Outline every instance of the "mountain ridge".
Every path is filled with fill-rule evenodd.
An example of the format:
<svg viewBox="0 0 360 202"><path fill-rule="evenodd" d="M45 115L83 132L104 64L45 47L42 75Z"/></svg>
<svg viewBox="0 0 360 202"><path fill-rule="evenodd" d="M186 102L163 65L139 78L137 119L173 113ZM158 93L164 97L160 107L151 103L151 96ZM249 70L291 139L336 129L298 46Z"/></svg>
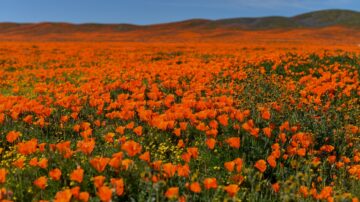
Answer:
<svg viewBox="0 0 360 202"><path fill-rule="evenodd" d="M92 28L111 28L115 31L125 31L137 29L147 29L153 27L177 25L184 25L189 27L202 26L223 26L225 27L231 25L236 27L234 28L253 29L289 28L311 28L331 26L355 26L360 28L360 12L351 10L335 9L331 9L327 10L320 10L297 15L291 17L277 16L253 17L249 17L229 18L213 20L205 19L189 19L180 21L161 23L144 25L140 25L127 23L79 23L57 22L22 23L10 22L0 22L0 31L5 28L36 25L45 25L72 26L82 28L86 31L88 31Z"/></svg>
<svg viewBox="0 0 360 202"><path fill-rule="evenodd" d="M10 22L0 23L0 40L4 41L9 40L48 40L52 41L73 40L95 40L102 41L106 40L127 41L146 41L153 40L162 41L198 39L209 38L209 39L234 36L238 38L246 32L260 31L261 32L292 32L302 29L311 30L315 29L320 30L319 36L334 37L337 33L341 33L345 36L351 35L354 30L357 37L360 29L360 12L348 10L331 9L311 12L290 17L274 16L251 18L234 18L214 20L202 19L192 19L174 22L145 25L139 25L123 23L116 24L88 23L77 24L62 22L21 23L14 23ZM333 27L340 27L342 30L336 29L336 32L328 34L326 29L330 30ZM312 35L309 31L307 37ZM271 38L277 38L274 34ZM299 33L300 37L304 35Z"/></svg>

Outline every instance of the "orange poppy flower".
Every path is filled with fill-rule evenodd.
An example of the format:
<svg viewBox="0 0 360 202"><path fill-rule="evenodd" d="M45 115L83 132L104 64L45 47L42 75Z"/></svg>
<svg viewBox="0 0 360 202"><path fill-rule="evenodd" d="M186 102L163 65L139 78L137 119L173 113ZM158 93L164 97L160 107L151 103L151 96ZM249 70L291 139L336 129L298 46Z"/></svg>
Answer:
<svg viewBox="0 0 360 202"><path fill-rule="evenodd" d="M5 120L5 116L4 113L0 113L0 124L3 124Z"/></svg>
<svg viewBox="0 0 360 202"><path fill-rule="evenodd" d="M183 148L185 145L184 141L181 139L178 141L177 147L179 148Z"/></svg>
<svg viewBox="0 0 360 202"><path fill-rule="evenodd" d="M271 136L272 129L269 127L265 127L267 128L263 128L263 131L266 137L267 136L269 139Z"/></svg>
<svg viewBox="0 0 360 202"><path fill-rule="evenodd" d="M238 185L232 184L227 186L223 189L228 193L228 194L230 197L234 197L237 193L239 189Z"/></svg>
<svg viewBox="0 0 360 202"><path fill-rule="evenodd" d="M215 120L213 120L209 122L209 126L213 129L217 129L218 127L218 122Z"/></svg>
<svg viewBox="0 0 360 202"><path fill-rule="evenodd" d="M140 153L142 148L140 144L132 140L128 141L126 141L121 147L122 150L126 151L129 156L132 157L139 153Z"/></svg>
<svg viewBox="0 0 360 202"><path fill-rule="evenodd" d="M336 156L334 155L332 155L327 158L327 159L330 164L334 164L336 161Z"/></svg>
<svg viewBox="0 0 360 202"><path fill-rule="evenodd" d="M333 188L329 186L327 186L323 188L320 193L317 197L317 199L329 199L327 198L331 197L333 190Z"/></svg>
<svg viewBox="0 0 360 202"><path fill-rule="evenodd" d="M35 157L33 158L29 161L29 165L34 167L37 166L38 162L38 159Z"/></svg>
<svg viewBox="0 0 360 202"><path fill-rule="evenodd" d="M225 161L224 166L229 172L232 172L233 171L235 166L235 162L231 161L227 162L226 163Z"/></svg>
<svg viewBox="0 0 360 202"><path fill-rule="evenodd" d="M119 179L113 178L111 179L111 183L115 188L116 193L119 197L120 196L123 194L124 190L124 183L123 179Z"/></svg>
<svg viewBox="0 0 360 202"><path fill-rule="evenodd" d="M81 192L79 195L79 200L83 202L87 202L89 200L90 196L88 192Z"/></svg>
<svg viewBox="0 0 360 202"><path fill-rule="evenodd" d="M71 190L70 189L72 195L76 198L80 197L79 196L80 188L80 186L74 186L76 187L72 187Z"/></svg>
<svg viewBox="0 0 360 202"><path fill-rule="evenodd" d="M165 197L167 197L169 199L175 199L179 197L179 188L177 187L170 187L165 193Z"/></svg>
<svg viewBox="0 0 360 202"><path fill-rule="evenodd" d="M47 184L47 178L44 176L37 178L34 182L33 181L34 185L43 190L46 188Z"/></svg>
<svg viewBox="0 0 360 202"><path fill-rule="evenodd" d="M6 140L10 143L13 143L17 138L18 140L18 138L21 134L20 132L14 131L10 131L6 136Z"/></svg>
<svg viewBox="0 0 360 202"><path fill-rule="evenodd" d="M260 172L264 173L262 172L265 172L267 166L265 161L263 160L258 160L255 164L255 168L257 168Z"/></svg>
<svg viewBox="0 0 360 202"><path fill-rule="evenodd" d="M31 139L31 140L24 142L22 142L18 143L18 152L21 154L26 155L31 154L35 152L36 152L37 146L37 141L38 143L37 139Z"/></svg>
<svg viewBox="0 0 360 202"><path fill-rule="evenodd" d="M135 125L135 123L133 121L129 123L124 127L128 129L133 129Z"/></svg>
<svg viewBox="0 0 360 202"><path fill-rule="evenodd" d="M301 148L297 150L296 152L299 156L303 156L302 157L306 155L306 149L305 148Z"/></svg>
<svg viewBox="0 0 360 202"><path fill-rule="evenodd" d="M334 146L330 145L323 145L320 149L321 151L325 151L325 152L329 153L335 149Z"/></svg>
<svg viewBox="0 0 360 202"><path fill-rule="evenodd" d="M44 169L48 167L48 159L44 158L43 158L37 163L37 167L38 165L39 167Z"/></svg>
<svg viewBox="0 0 360 202"><path fill-rule="evenodd" d="M121 135L123 135L125 131L125 127L124 126L121 126L117 127L115 131Z"/></svg>
<svg viewBox="0 0 360 202"><path fill-rule="evenodd" d="M109 143L113 143L114 141L114 139L113 139L115 135L115 133L108 133L104 136L104 140Z"/></svg>
<svg viewBox="0 0 360 202"><path fill-rule="evenodd" d="M277 163L276 162L276 158L274 156L270 155L267 159L268 164L273 168L275 168Z"/></svg>
<svg viewBox="0 0 360 202"><path fill-rule="evenodd" d="M300 192L302 196L306 198L308 195L308 188L305 186L300 186L299 192Z"/></svg>
<svg viewBox="0 0 360 202"><path fill-rule="evenodd" d="M172 164L173 163L165 163L167 164L163 164L162 168L164 172L166 175L166 177L170 177L174 176L177 169L177 166Z"/></svg>
<svg viewBox="0 0 360 202"><path fill-rule="evenodd" d="M188 123L186 122L180 122L179 124L182 131L185 131L187 128Z"/></svg>
<svg viewBox="0 0 360 202"><path fill-rule="evenodd" d="M95 176L93 179L94 186L97 188L101 187L104 183L104 180L107 178L103 176Z"/></svg>
<svg viewBox="0 0 360 202"><path fill-rule="evenodd" d="M89 129L87 129L80 133L80 134L86 141L89 137L90 136L91 136L93 131L92 130L90 127Z"/></svg>
<svg viewBox="0 0 360 202"><path fill-rule="evenodd" d="M285 144L287 137L286 139L286 134L285 133L281 133L279 134L279 138L283 144L284 142Z"/></svg>
<svg viewBox="0 0 360 202"><path fill-rule="evenodd" d="M99 197L101 201L105 201L106 202L110 201L112 197L112 191L109 187L105 186L101 186L99 189L98 187L97 194Z"/></svg>
<svg viewBox="0 0 360 202"><path fill-rule="evenodd" d="M149 153L148 151L144 153L139 156L139 160L140 159L149 163L150 161L150 151Z"/></svg>
<svg viewBox="0 0 360 202"><path fill-rule="evenodd" d="M108 164L113 168L118 169L121 165L122 162L121 161L122 159L121 158L113 157L109 162Z"/></svg>
<svg viewBox="0 0 360 202"><path fill-rule="evenodd" d="M79 115L79 113L78 112L74 112L70 114L71 118L74 118L72 119L77 120Z"/></svg>
<svg viewBox="0 0 360 202"><path fill-rule="evenodd" d="M259 128L253 128L249 131L251 135L257 138L260 130Z"/></svg>
<svg viewBox="0 0 360 202"><path fill-rule="evenodd" d="M78 141L77 144L77 148L85 154L89 155L90 154L91 154L95 146L95 140L92 138L89 139L81 141Z"/></svg>
<svg viewBox="0 0 360 202"><path fill-rule="evenodd" d="M190 190L195 193L200 193L201 191L201 187L199 183L198 182L194 182L190 184Z"/></svg>
<svg viewBox="0 0 360 202"><path fill-rule="evenodd" d="M192 157L196 159L197 159L198 155L198 148L196 147L191 147L187 148L188 153L191 154Z"/></svg>
<svg viewBox="0 0 360 202"><path fill-rule="evenodd" d="M181 129L179 128L177 128L173 130L173 134L178 137L182 136L181 135Z"/></svg>
<svg viewBox="0 0 360 202"><path fill-rule="evenodd" d="M233 161L236 165L236 171L239 172L241 171L243 163L243 160L241 158L237 158L234 160Z"/></svg>
<svg viewBox="0 0 360 202"><path fill-rule="evenodd" d="M121 163L122 167L126 170L130 167L129 166L133 164L133 161L130 159L124 159Z"/></svg>
<svg viewBox="0 0 360 202"><path fill-rule="evenodd" d="M217 182L216 178L208 178L204 179L204 183L203 181L205 189L212 189L210 188L216 189L218 185L217 186Z"/></svg>
<svg viewBox="0 0 360 202"><path fill-rule="evenodd" d="M77 124L73 126L73 131L78 132L80 131L80 125Z"/></svg>
<svg viewBox="0 0 360 202"><path fill-rule="evenodd" d="M70 175L70 179L79 183L81 183L83 180L84 170L79 167L77 169L73 170L71 174Z"/></svg>
<svg viewBox="0 0 360 202"><path fill-rule="evenodd" d="M206 140L206 143L209 149L213 150L215 146L216 142L217 141L213 138L210 138Z"/></svg>
<svg viewBox="0 0 360 202"><path fill-rule="evenodd" d="M44 152L45 150L46 143L42 143L38 145L38 146L40 152Z"/></svg>
<svg viewBox="0 0 360 202"><path fill-rule="evenodd" d="M238 137L230 137L232 138L228 138L224 141L230 145L228 146L238 149L240 148L240 138Z"/></svg>
<svg viewBox="0 0 360 202"><path fill-rule="evenodd" d="M265 120L269 120L271 117L270 111L268 110L264 110L261 115L261 117Z"/></svg>
<svg viewBox="0 0 360 202"><path fill-rule="evenodd" d="M177 170L178 176L184 177L188 177L190 173L190 168L188 164L186 164L182 166L180 165L178 165Z"/></svg>
<svg viewBox="0 0 360 202"><path fill-rule="evenodd" d="M105 169L107 164L109 163L110 159L111 158L105 158L99 157L97 158L92 158L94 159L90 160L90 164L99 172L103 172Z"/></svg>
<svg viewBox="0 0 360 202"><path fill-rule="evenodd" d="M49 176L50 176L52 180L59 180L62 174L60 169L56 168L54 169L49 172Z"/></svg>
<svg viewBox="0 0 360 202"><path fill-rule="evenodd" d="M1 168L0 171L0 184L1 184L5 183L6 179L6 176L7 172L5 168Z"/></svg>
<svg viewBox="0 0 360 202"><path fill-rule="evenodd" d="M65 190L57 192L55 196L55 198L54 202L70 202L72 195L71 190L69 189L65 189Z"/></svg>
<svg viewBox="0 0 360 202"><path fill-rule="evenodd" d="M16 167L21 169L22 168L24 167L25 158L21 157L20 158L13 162L12 165L16 166Z"/></svg>
<svg viewBox="0 0 360 202"><path fill-rule="evenodd" d="M274 183L273 185L272 183L272 188L275 193L279 192L280 188L280 184L278 183Z"/></svg>
<svg viewBox="0 0 360 202"><path fill-rule="evenodd" d="M228 127L228 116L225 114L218 116L217 119L221 125L226 127L227 125Z"/></svg>
<svg viewBox="0 0 360 202"><path fill-rule="evenodd" d="M139 126L133 129L133 130L136 135L141 136L143 132L143 127L141 126Z"/></svg>

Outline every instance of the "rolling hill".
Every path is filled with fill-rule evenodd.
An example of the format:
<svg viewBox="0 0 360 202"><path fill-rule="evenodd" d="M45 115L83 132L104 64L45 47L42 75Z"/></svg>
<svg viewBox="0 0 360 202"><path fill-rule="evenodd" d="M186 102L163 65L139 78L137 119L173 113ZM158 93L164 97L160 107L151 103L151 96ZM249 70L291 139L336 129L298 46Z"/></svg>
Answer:
<svg viewBox="0 0 360 202"><path fill-rule="evenodd" d="M252 35L258 35L254 32L262 33L267 38L274 38L273 34L283 34L290 33L294 34L294 30L301 30L301 34L295 32L295 37L314 36L312 37L323 36L326 38L336 38L335 34L351 35L356 38L359 34L360 26L360 12L345 10L323 10L303 14L291 17L272 16L268 17L250 18L238 18L214 20L200 19L193 19L184 21L149 25L115 24L102 24L90 23L82 24L60 23L44 22L46 23L0 23L0 40L42 40L59 41L68 40L125 41L160 41L187 40L191 39L196 40L208 40L234 38L246 38ZM333 33L329 34L330 29ZM313 33L315 28L317 31Z"/></svg>

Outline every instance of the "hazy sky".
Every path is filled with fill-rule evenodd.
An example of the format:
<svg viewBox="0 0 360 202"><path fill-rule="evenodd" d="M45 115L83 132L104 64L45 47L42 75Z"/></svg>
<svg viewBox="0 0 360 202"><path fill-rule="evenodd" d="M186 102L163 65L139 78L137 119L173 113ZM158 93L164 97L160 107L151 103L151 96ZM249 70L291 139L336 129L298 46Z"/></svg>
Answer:
<svg viewBox="0 0 360 202"><path fill-rule="evenodd" d="M41 22L48 21L65 22L82 23L87 22L110 23L124 23L147 24L176 21L193 18L220 19L222 18L241 17L269 16L269 15L292 16L297 14L316 10L337 8L344 9L360 10L360 0L0 0L0 22Z"/></svg>

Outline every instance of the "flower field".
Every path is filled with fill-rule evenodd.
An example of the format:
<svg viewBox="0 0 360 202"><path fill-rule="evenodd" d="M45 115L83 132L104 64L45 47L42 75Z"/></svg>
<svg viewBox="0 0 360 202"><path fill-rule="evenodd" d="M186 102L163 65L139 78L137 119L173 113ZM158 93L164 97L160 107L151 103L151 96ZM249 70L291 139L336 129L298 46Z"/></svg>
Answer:
<svg viewBox="0 0 360 202"><path fill-rule="evenodd" d="M145 43L105 42L101 43L63 42L0 42L0 200L9 201L354 201L360 200L360 49L356 46L330 46L280 43L276 44L255 44Z"/></svg>

